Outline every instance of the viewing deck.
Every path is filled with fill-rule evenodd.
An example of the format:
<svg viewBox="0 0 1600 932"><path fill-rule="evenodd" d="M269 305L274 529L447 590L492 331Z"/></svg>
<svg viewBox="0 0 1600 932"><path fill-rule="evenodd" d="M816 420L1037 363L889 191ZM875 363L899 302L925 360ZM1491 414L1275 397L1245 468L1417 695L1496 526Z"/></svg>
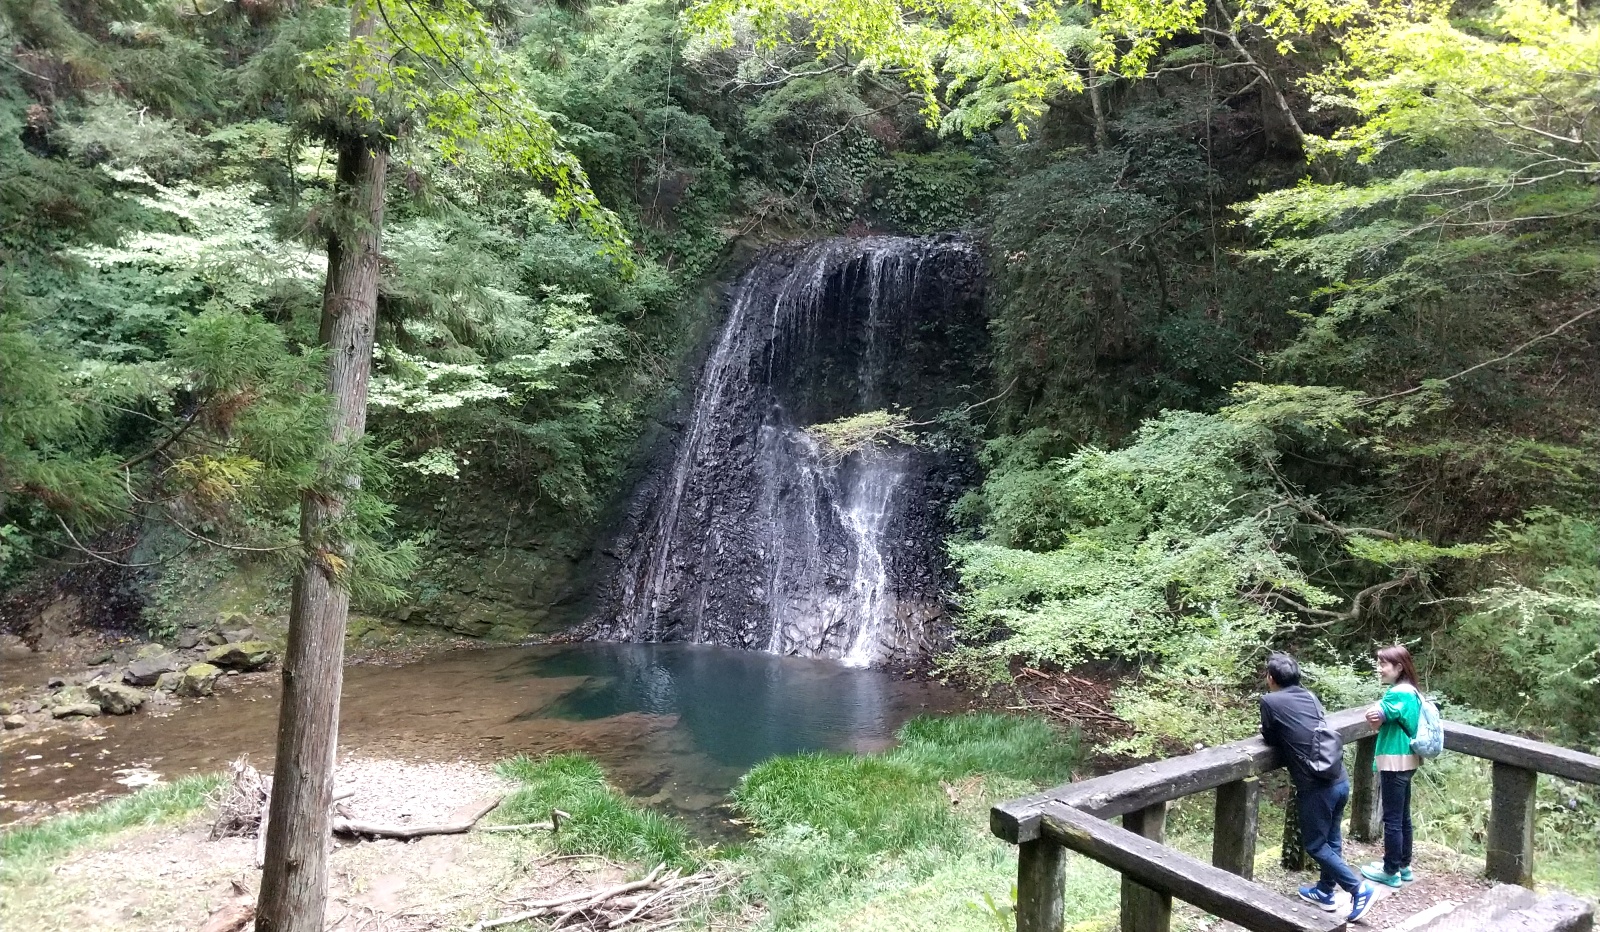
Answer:
<svg viewBox="0 0 1600 932"><path fill-rule="evenodd" d="M1346 925L1344 917L1282 895L1253 881L1261 775L1284 767L1281 755L1257 737L1052 788L1042 793L1001 803L991 809L991 829L997 836L1018 846L1017 932L1059 932L1063 927L1064 857L1069 849L1112 867L1122 874L1121 932L1169 932L1173 897L1253 932L1335 932ZM1492 761L1492 786L1486 848L1486 874L1492 881L1532 887L1536 783L1539 773L1600 785L1600 757L1455 722L1445 722L1446 750ZM1461 931L1507 926L1532 932L1588 932L1592 927L1593 906L1563 895L1525 903L1497 893L1499 905L1435 917L1415 927ZM1373 760L1377 732L1359 707L1328 715L1329 723L1355 751L1349 807L1349 836L1371 841L1381 835ZM1210 865L1163 844L1169 802L1212 789L1217 790ZM1121 827L1107 820L1121 816Z"/></svg>

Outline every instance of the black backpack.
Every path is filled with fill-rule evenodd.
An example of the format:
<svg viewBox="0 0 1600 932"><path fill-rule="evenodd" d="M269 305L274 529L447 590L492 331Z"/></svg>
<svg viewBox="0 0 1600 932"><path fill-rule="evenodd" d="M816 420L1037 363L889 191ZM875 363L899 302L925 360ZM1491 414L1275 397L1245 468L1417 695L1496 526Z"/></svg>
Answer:
<svg viewBox="0 0 1600 932"><path fill-rule="evenodd" d="M1342 764L1342 740L1327 722L1324 709L1318 699L1319 722L1312 733L1311 746L1301 761L1308 775L1320 778L1330 778L1338 771Z"/></svg>

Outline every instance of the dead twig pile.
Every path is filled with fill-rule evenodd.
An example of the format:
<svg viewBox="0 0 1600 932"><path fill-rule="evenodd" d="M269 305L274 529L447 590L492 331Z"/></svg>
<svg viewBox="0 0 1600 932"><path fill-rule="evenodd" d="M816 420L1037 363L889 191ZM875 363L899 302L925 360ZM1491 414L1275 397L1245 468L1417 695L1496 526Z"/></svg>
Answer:
<svg viewBox="0 0 1600 932"><path fill-rule="evenodd" d="M706 902L736 881L736 875L724 868L711 867L686 876L680 869L668 870L664 862L640 880L605 887L586 889L548 899L512 901L518 911L499 917L480 921L471 927L470 932L480 932L537 918L551 918L550 929L571 929L598 932L625 928L648 932L670 928L686 921L685 912L689 907Z"/></svg>
<svg viewBox="0 0 1600 932"><path fill-rule="evenodd" d="M249 837L257 834L265 817L267 804L270 800L271 777L263 775L249 763L246 757L241 757L230 764L231 780L220 788L216 802L217 814L210 833L211 840L229 837Z"/></svg>
<svg viewBox="0 0 1600 932"><path fill-rule="evenodd" d="M1022 703L1008 708L1018 711L1035 711L1105 733L1126 733L1132 729L1127 722L1110 711L1110 686L1067 673L1050 674L1031 667L1022 667L1014 681Z"/></svg>

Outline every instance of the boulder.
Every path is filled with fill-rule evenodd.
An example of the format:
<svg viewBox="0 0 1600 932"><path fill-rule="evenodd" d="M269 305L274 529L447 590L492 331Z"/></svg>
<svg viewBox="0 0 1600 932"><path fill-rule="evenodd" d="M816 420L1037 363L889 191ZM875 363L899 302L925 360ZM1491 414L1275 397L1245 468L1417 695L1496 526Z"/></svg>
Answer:
<svg viewBox="0 0 1600 932"><path fill-rule="evenodd" d="M260 641L246 641L218 646L209 651L206 657L206 663L231 670L249 671L261 668L274 659L273 651L268 643Z"/></svg>
<svg viewBox="0 0 1600 932"><path fill-rule="evenodd" d="M173 693L177 691L184 677L184 673L174 671L161 674L154 687L158 692Z"/></svg>
<svg viewBox="0 0 1600 932"><path fill-rule="evenodd" d="M102 712L113 715L122 715L131 713L141 706L145 700L145 694L139 690L129 686L112 682L95 682L88 686L87 693L91 701L97 704Z"/></svg>
<svg viewBox="0 0 1600 932"><path fill-rule="evenodd" d="M212 692L216 681L223 673L218 667L208 663L199 663L189 666L181 675L181 680L176 689L178 695L192 697L209 696Z"/></svg>
<svg viewBox="0 0 1600 932"><path fill-rule="evenodd" d="M17 711L17 707L12 702L0 702L0 716L13 714Z"/></svg>
<svg viewBox="0 0 1600 932"><path fill-rule="evenodd" d="M255 639L256 633L252 627L244 627L234 630L223 631L223 635L225 642L231 644L249 642Z"/></svg>
<svg viewBox="0 0 1600 932"><path fill-rule="evenodd" d="M176 659L169 654L162 654L133 660L124 671L122 676L123 682L133 686L147 687L155 685L162 674L174 671L178 666Z"/></svg>
<svg viewBox="0 0 1600 932"><path fill-rule="evenodd" d="M13 714L4 717L0 722L3 722L3 729L8 730L19 729L25 727L29 723L23 715Z"/></svg>
<svg viewBox="0 0 1600 932"><path fill-rule="evenodd" d="M55 705L51 709L52 718L61 719L75 716L92 717L100 715L101 710L98 704L81 696L75 696Z"/></svg>
<svg viewBox="0 0 1600 932"><path fill-rule="evenodd" d="M227 643L225 636L221 632L215 631L208 631L203 635L202 640L205 644L212 645L222 645Z"/></svg>
<svg viewBox="0 0 1600 932"><path fill-rule="evenodd" d="M57 676L48 677L45 686L50 689L59 689L66 686L67 682L63 677Z"/></svg>
<svg viewBox="0 0 1600 932"><path fill-rule="evenodd" d="M178 634L176 641L176 647L186 650L194 648L200 643L200 633L194 629L185 629Z"/></svg>
<svg viewBox="0 0 1600 932"><path fill-rule="evenodd" d="M113 653L109 650L102 650L89 657L86 661L87 666L100 666L110 664L113 660Z"/></svg>
<svg viewBox="0 0 1600 932"><path fill-rule="evenodd" d="M164 656L170 651L160 643L150 643L139 646L136 650L134 656L135 659L151 659Z"/></svg>

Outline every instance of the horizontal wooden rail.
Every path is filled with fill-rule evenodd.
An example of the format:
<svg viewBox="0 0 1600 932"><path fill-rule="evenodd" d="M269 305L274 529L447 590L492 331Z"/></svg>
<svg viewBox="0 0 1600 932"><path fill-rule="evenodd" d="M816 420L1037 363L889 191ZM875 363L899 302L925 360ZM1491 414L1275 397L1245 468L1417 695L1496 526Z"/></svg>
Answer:
<svg viewBox="0 0 1600 932"><path fill-rule="evenodd" d="M1039 806L1041 830L1046 838L1118 870L1127 878L1149 888L1179 898L1211 914L1255 932L1335 932L1346 927L1342 914L1325 912L1313 906L1287 898L1244 878L1200 861L1066 804L1052 801Z"/></svg>
<svg viewBox="0 0 1600 932"><path fill-rule="evenodd" d="M1527 739L1454 722L1445 722L1445 749L1508 765L1590 784L1600 784L1600 757Z"/></svg>
<svg viewBox="0 0 1600 932"><path fill-rule="evenodd" d="M1064 803L1090 815L1106 818L1123 815L1162 802L1170 801L1283 767L1281 755L1256 737L1054 788L1043 793L998 804L991 809L991 831L997 836L1014 844L1039 838L1041 808L1047 803ZM1365 721L1365 709L1349 709L1328 715L1328 721L1346 743L1374 734L1376 729Z"/></svg>

